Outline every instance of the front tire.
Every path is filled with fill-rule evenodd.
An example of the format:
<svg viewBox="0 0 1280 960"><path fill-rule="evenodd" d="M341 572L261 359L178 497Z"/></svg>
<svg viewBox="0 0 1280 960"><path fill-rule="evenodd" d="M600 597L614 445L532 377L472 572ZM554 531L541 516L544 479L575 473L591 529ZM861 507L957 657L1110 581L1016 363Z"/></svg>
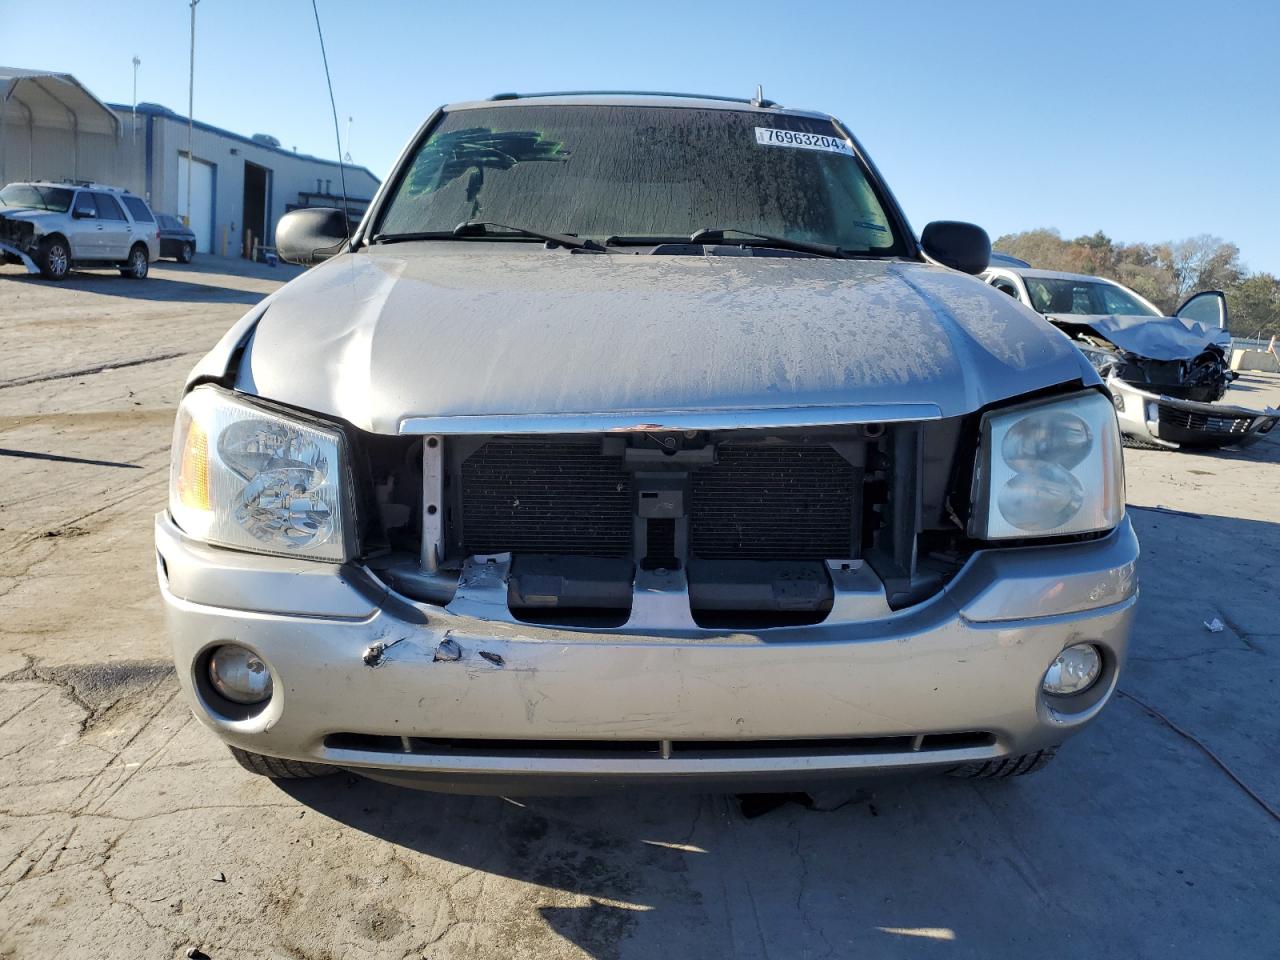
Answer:
<svg viewBox="0 0 1280 960"><path fill-rule="evenodd" d="M180 248L176 259L179 263L188 264L192 262L194 251L193 245L189 243L183 243Z"/></svg>
<svg viewBox="0 0 1280 960"><path fill-rule="evenodd" d="M1044 768L1056 754L1057 746L1022 755L1006 757L982 762L974 762L961 764L948 770L946 775L963 779L982 780L1005 779L1032 774Z"/></svg>
<svg viewBox="0 0 1280 960"><path fill-rule="evenodd" d="M58 281L64 280L70 271L70 255L69 246L66 241L59 237L44 240L38 248L35 260L43 278Z"/></svg>
<svg viewBox="0 0 1280 960"><path fill-rule="evenodd" d="M139 280L145 279L149 272L149 257L147 249L144 244L139 243L134 245L130 251L126 266L120 269L121 275L127 278Z"/></svg>
<svg viewBox="0 0 1280 960"><path fill-rule="evenodd" d="M232 746L228 748L237 762L245 769L255 774L272 779L305 779L322 777L338 773L339 768L328 765L261 755Z"/></svg>

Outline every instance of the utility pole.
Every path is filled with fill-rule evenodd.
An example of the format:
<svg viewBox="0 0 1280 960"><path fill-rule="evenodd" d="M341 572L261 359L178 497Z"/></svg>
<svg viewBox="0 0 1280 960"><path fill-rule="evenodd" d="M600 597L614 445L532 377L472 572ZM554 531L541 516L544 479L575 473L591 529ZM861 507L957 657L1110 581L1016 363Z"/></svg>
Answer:
<svg viewBox="0 0 1280 960"><path fill-rule="evenodd" d="M196 9L199 0L190 0L190 50L189 83L188 138L187 163L188 182L187 187L185 224L190 227L191 217L191 206L192 184L194 170L193 163L193 116L195 39Z"/></svg>
<svg viewBox="0 0 1280 960"><path fill-rule="evenodd" d="M136 117L137 95L137 72L141 62L139 57L135 54L132 59L133 71L133 91L132 114L132 139L136 147Z"/></svg>

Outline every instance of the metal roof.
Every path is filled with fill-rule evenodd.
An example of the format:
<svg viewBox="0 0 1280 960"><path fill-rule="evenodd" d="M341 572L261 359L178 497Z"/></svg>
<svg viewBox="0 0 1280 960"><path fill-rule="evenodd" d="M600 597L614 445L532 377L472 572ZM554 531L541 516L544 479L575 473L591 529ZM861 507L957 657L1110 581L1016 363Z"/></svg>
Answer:
<svg viewBox="0 0 1280 960"><path fill-rule="evenodd" d="M195 119L191 124L195 129L211 133L284 156L338 168L338 161L319 157L272 145L232 131ZM187 117L159 104L146 102L136 104L136 113L140 115L160 117L184 124L188 122ZM367 168L358 164L344 162L340 165L351 171L361 171L367 175L376 183L381 183L380 179ZM121 116L132 113L135 108L129 104L112 103L105 105Z"/></svg>
<svg viewBox="0 0 1280 960"><path fill-rule="evenodd" d="M83 132L119 136L122 131L122 122L109 108L70 74L20 68L0 67L0 116L8 123Z"/></svg>

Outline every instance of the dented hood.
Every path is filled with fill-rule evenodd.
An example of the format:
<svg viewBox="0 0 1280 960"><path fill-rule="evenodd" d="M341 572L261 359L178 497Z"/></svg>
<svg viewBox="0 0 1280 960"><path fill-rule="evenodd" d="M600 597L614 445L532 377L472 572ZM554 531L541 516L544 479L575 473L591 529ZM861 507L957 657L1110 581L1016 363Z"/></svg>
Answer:
<svg viewBox="0 0 1280 960"><path fill-rule="evenodd" d="M966 413L991 402L1060 383L1097 378L1065 336L1036 314L973 278L936 266L902 262L732 256L575 255L528 245L437 242L377 247L335 258L301 276L269 299L238 367L237 388L315 412L338 416L367 431L397 433L407 418L530 416L896 404L922 404L942 417Z"/></svg>
<svg viewBox="0 0 1280 960"><path fill-rule="evenodd" d="M1230 333L1221 329L1178 317L1058 314L1049 316L1050 320L1070 332L1086 328L1123 350L1151 360L1164 361L1194 359L1213 344L1225 349L1230 345Z"/></svg>

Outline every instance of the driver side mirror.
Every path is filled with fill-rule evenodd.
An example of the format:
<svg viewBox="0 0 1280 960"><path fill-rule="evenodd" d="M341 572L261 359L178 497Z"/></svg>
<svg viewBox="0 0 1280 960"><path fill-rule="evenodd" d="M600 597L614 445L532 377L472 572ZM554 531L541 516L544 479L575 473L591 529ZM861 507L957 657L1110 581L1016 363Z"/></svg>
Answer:
<svg viewBox="0 0 1280 960"><path fill-rule="evenodd" d="M980 227L971 223L956 221L933 221L926 225L921 236L921 244L926 255L942 265L973 275L979 274L990 266L991 244L988 234Z"/></svg>
<svg viewBox="0 0 1280 960"><path fill-rule="evenodd" d="M73 219L96 219L97 217L96 211L86 208L74 208L72 212Z"/></svg>
<svg viewBox="0 0 1280 960"><path fill-rule="evenodd" d="M344 246L349 243L348 223L345 213L335 208L317 208L298 209L285 214L279 221L276 231L276 249L279 256L286 261L309 266L323 261L341 252Z"/></svg>

